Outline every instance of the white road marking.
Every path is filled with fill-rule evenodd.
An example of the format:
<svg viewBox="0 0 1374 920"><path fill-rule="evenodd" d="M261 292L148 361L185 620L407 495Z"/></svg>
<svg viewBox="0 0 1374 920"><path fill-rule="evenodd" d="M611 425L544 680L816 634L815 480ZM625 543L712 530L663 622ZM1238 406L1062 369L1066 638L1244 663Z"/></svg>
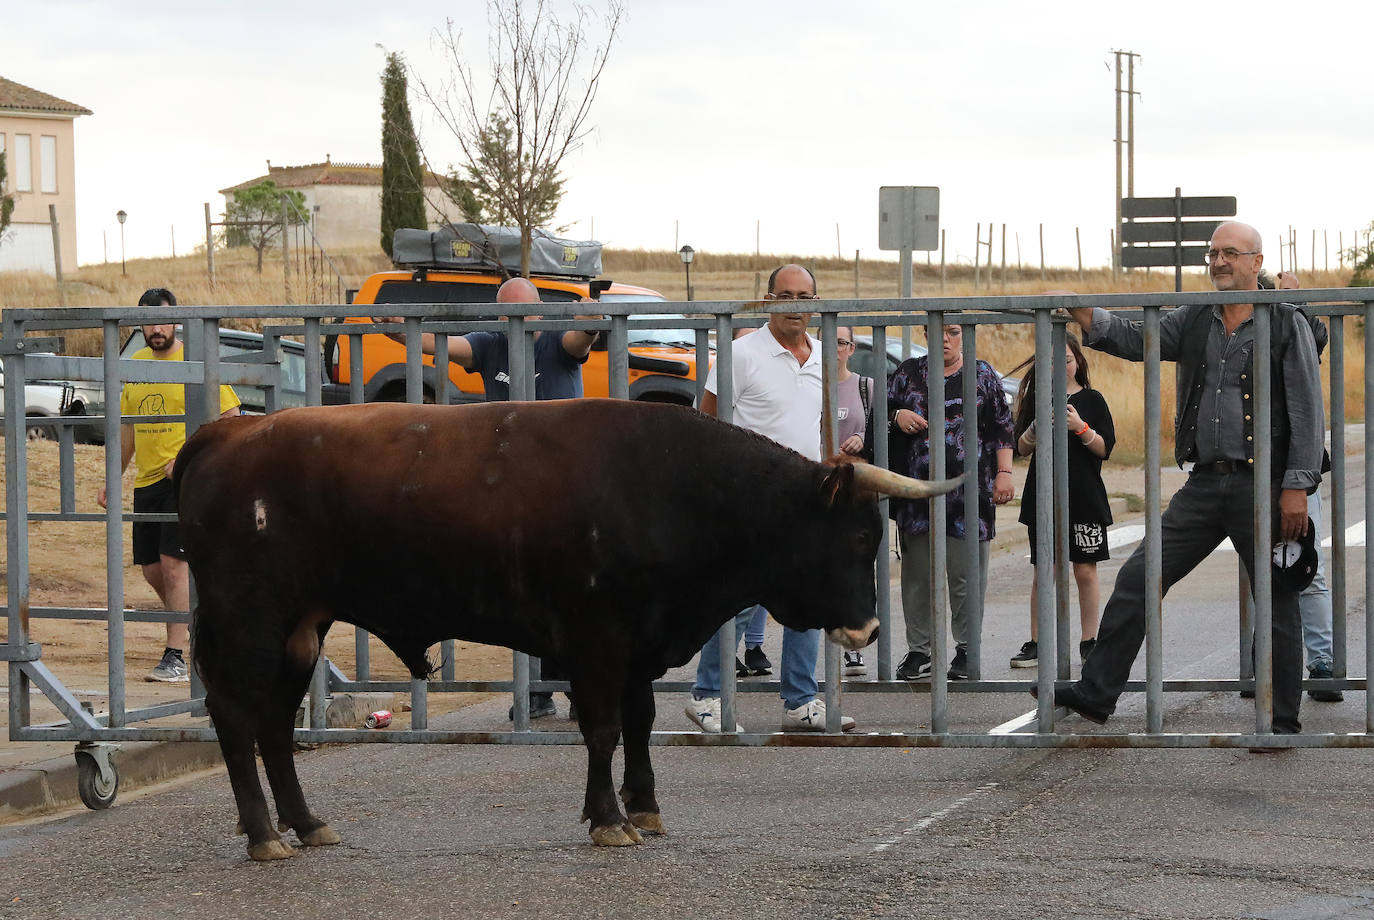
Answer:
<svg viewBox="0 0 1374 920"><path fill-rule="evenodd" d="M885 841L876 845L871 852L876 853L882 852L900 843L908 837L927 829L938 821L999 786L998 782L989 782L962 796L947 806L927 816Z"/></svg>
<svg viewBox="0 0 1374 920"><path fill-rule="evenodd" d="M1000 735L1016 733L1037 720L1038 716L1038 708L994 727L988 731L988 735Z"/></svg>
<svg viewBox="0 0 1374 920"><path fill-rule="evenodd" d="M1109 530L1107 535L1108 549L1116 549L1136 543L1143 539L1146 532L1145 524L1132 524L1114 528Z"/></svg>
<svg viewBox="0 0 1374 920"><path fill-rule="evenodd" d="M1366 537L1366 522L1362 520L1346 529L1346 547L1364 546ZM1328 537L1322 541L1321 546L1328 548L1333 545L1332 538Z"/></svg>

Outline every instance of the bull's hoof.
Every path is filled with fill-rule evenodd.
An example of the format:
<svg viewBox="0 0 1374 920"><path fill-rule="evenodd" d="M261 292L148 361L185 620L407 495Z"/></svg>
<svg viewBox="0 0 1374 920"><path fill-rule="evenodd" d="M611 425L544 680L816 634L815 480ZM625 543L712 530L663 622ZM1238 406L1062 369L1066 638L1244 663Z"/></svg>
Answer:
<svg viewBox="0 0 1374 920"><path fill-rule="evenodd" d="M236 836L246 834L245 828L241 820L240 822L236 822L234 833Z"/></svg>
<svg viewBox="0 0 1374 920"><path fill-rule="evenodd" d="M590 833L593 843L598 846L630 846L642 843L642 838L632 824L627 824L592 828Z"/></svg>
<svg viewBox="0 0 1374 920"><path fill-rule="evenodd" d="M267 861L291 858L296 855L295 850L281 840L269 840L262 843L249 845L248 854L253 861Z"/></svg>
<svg viewBox="0 0 1374 920"><path fill-rule="evenodd" d="M297 834L299 840L302 845L311 847L336 845L342 842L339 834L326 824L319 827L303 835Z"/></svg>
<svg viewBox="0 0 1374 920"><path fill-rule="evenodd" d="M278 832L284 833L291 830L292 826L289 822L282 820L278 820L277 827Z"/></svg>
<svg viewBox="0 0 1374 920"><path fill-rule="evenodd" d="M667 832L662 821L661 814L657 812L636 812L630 811L627 816L632 825L645 833L655 835L663 835Z"/></svg>

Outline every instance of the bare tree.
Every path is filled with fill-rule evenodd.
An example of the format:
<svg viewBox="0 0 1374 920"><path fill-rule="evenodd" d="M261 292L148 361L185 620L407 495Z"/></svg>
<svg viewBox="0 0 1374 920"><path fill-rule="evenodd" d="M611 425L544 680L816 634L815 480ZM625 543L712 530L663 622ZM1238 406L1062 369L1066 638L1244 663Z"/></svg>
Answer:
<svg viewBox="0 0 1374 920"><path fill-rule="evenodd" d="M563 191L562 165L568 154L577 149L591 128L586 124L608 56L624 15L620 0L610 0L601 19L602 40L594 45L587 31L592 12L585 6L576 6L570 19L558 19L543 0L488 0L490 82L478 80L460 52L461 31L456 33L452 19L434 33L448 64L448 76L432 87L412 68L411 72L420 95L456 142L459 162L441 188L469 220L475 213L516 226L521 230L521 275L529 275L532 229L553 219Z"/></svg>

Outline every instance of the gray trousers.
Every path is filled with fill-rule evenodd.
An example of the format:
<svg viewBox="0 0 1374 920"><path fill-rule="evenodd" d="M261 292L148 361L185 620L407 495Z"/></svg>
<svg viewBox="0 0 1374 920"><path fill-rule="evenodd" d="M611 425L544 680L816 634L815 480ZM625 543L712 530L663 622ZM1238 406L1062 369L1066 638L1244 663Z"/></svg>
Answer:
<svg viewBox="0 0 1374 920"><path fill-rule="evenodd" d="M930 656L932 623L930 562L931 538L930 533L916 534L900 532L901 562L901 591L908 649ZM946 544L946 565L952 632L956 646L967 646L969 639L968 593L971 574L967 562L968 550L966 540L949 537ZM977 588L980 599L985 595L988 575L989 557L989 542L979 541L979 567Z"/></svg>
<svg viewBox="0 0 1374 920"><path fill-rule="evenodd" d="M1161 517L1161 587L1164 593L1199 564L1229 535L1253 583L1254 482L1249 470L1225 473L1194 469L1181 489L1173 496ZM1083 664L1082 678L1074 687L1084 700L1111 713L1123 690L1146 634L1145 589L1145 545L1143 541L1119 571L1113 593L1104 610L1094 649ZM1297 592L1285 592L1274 584L1272 598L1273 729L1280 734L1301 732L1299 719L1303 650ZM1279 495L1276 488L1272 497L1276 509Z"/></svg>

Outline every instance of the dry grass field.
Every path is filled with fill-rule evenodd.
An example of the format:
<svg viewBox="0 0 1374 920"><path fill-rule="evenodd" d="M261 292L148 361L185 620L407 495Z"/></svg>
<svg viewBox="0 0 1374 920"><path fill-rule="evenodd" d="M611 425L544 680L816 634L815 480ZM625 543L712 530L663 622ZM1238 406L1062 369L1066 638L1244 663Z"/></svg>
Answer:
<svg viewBox="0 0 1374 920"><path fill-rule="evenodd" d="M86 266L68 274L65 290L67 302L74 306L131 305L148 286L169 286L185 304L282 304L287 297L280 260L266 262L262 276L256 273L251 250L216 252L216 285L210 286L203 255L129 261L125 277L116 264ZM764 289L768 272L785 261L800 260L814 269L822 296L871 298L895 298L900 287L896 262L863 260L856 271L853 260L772 255L698 253L691 268L695 300L747 300ZM986 297L991 308L999 294L1036 294L1052 288L1089 293L1171 291L1172 271L1136 272L1115 282L1106 269L1088 270L1080 281L1078 271L1052 268L1043 282L1038 269L1010 270L1005 284L998 269L994 282L975 289L971 266L949 266L944 295ZM1143 457L1142 367L1089 351L1093 386L1104 393L1115 417L1119 437L1116 461L1137 464ZM686 297L683 266L676 252L608 249L603 256L606 276L656 289L672 300ZM57 291L52 278L34 273L0 273L0 307L47 307L57 303ZM984 328L979 337L980 355L1005 372L1032 353L1029 327ZM1363 337L1359 329L1347 336L1345 387L1348 419L1363 417ZM392 267L380 253L368 251L334 254L348 287L356 287L368 274ZM939 263L928 266L918 256L913 289L915 297L940 295ZM99 336L96 330L68 331L65 350L74 354L99 354ZM1172 375L1166 371L1163 388L1164 458L1171 457ZM1307 285L1338 288L1349 282L1349 272L1327 272L1303 277ZM1211 289L1206 277L1195 271L1184 278L1187 290ZM297 298L304 297L304 282L297 276L293 289ZM254 329L259 323L239 324Z"/></svg>

